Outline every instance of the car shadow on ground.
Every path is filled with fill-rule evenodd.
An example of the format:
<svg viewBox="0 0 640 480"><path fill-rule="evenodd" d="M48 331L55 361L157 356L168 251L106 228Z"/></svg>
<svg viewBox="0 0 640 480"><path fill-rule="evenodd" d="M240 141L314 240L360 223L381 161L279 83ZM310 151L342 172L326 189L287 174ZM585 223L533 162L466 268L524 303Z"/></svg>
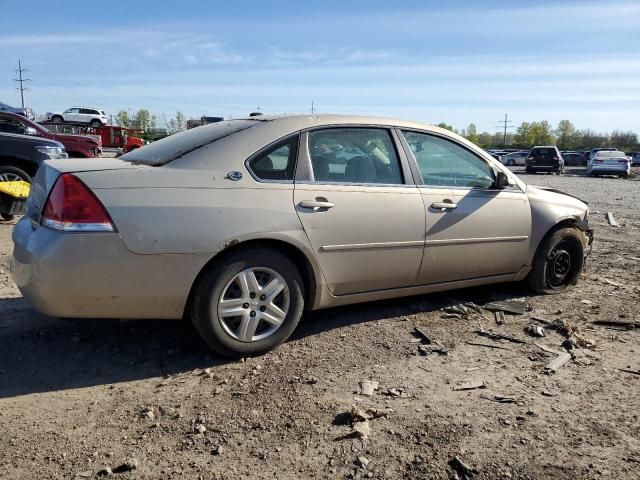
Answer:
<svg viewBox="0 0 640 480"><path fill-rule="evenodd" d="M197 368L217 367L233 362L211 353L188 321L169 320L56 319L36 313L23 298L4 298L0 303L0 398L133 381L187 372ZM480 304L488 301L518 297L524 295L517 285L505 284L360 304L306 313L291 340L298 340L350 325L435 311L445 306L470 301Z"/></svg>

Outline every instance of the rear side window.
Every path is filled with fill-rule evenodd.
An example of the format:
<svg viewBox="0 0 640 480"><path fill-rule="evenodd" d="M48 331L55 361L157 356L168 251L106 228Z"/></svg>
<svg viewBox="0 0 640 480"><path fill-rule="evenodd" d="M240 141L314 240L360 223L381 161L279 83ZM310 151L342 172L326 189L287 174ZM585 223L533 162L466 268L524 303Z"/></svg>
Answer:
<svg viewBox="0 0 640 480"><path fill-rule="evenodd" d="M294 176L298 142L298 136L295 135L271 147L267 150L259 153L250 159L247 166L253 174L258 180L275 181L292 181Z"/></svg>

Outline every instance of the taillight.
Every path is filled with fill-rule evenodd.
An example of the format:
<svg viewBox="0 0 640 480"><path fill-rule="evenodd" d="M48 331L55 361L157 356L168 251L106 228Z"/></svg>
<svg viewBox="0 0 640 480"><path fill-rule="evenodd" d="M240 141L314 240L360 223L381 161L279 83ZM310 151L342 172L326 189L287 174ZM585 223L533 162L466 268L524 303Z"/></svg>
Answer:
<svg viewBox="0 0 640 480"><path fill-rule="evenodd" d="M74 232L110 232L115 231L113 224L103 205L88 187L74 175L65 173L58 178L49 195L42 214L42 225L56 230Z"/></svg>

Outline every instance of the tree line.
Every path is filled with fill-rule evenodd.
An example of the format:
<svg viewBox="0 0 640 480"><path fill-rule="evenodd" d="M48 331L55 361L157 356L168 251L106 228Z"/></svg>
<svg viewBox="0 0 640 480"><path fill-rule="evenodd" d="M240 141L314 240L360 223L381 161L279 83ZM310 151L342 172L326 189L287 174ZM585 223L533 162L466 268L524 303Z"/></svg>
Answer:
<svg viewBox="0 0 640 480"><path fill-rule="evenodd" d="M515 132L508 132L506 136L506 143L503 132L492 133L486 132L478 133L475 124L471 123L468 127L458 131L444 122L437 125L459 134L482 148L499 148L503 147L528 149L535 145L557 145L560 150L583 150L593 148L614 147L622 151L635 151L640 150L640 146L637 134L632 131L625 131L615 130L609 133L596 132L590 129L577 129L570 120L561 120L555 128L547 121L522 122Z"/></svg>
<svg viewBox="0 0 640 480"><path fill-rule="evenodd" d="M151 113L146 109L141 109L130 115L128 111L122 110L115 115L115 119L118 125L124 127L143 131L143 137L150 140L158 130L165 130L167 135L171 135L187 129L187 120L184 114L178 110L174 117L168 118L164 113L159 116Z"/></svg>

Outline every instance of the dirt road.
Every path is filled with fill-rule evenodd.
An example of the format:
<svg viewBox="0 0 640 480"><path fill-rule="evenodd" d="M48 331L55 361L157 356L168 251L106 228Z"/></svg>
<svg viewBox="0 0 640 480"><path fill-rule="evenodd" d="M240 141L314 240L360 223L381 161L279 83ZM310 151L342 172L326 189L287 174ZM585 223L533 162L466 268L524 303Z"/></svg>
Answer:
<svg viewBox="0 0 640 480"><path fill-rule="evenodd" d="M585 178L574 169L574 176L522 176L527 182L554 186L589 201L597 240L578 288L559 296L531 296L519 285L501 285L330 310L307 314L292 340L266 356L231 363L210 355L187 323L166 321L59 320L38 315L22 300L9 275L11 225L0 225L0 479L91 478L106 467L121 471L110 478L294 479L313 478L465 478L464 468L449 462L456 456L477 473L466 471L469 478L559 479L594 478L637 479L640 475L640 376L620 369L640 370L640 330L614 330L592 325L593 320L639 321L640 238L639 181ZM444 319L442 308L470 301L480 305L489 300L522 297L532 308L523 315L507 315L505 325L497 326L491 312ZM532 318L569 321L593 347L579 352L554 374L545 374L545 365L557 355L542 350L536 343L561 352L565 335ZM415 326L448 349L448 355L420 355ZM479 326L520 339L526 343L499 342L476 335ZM354 404L365 417L370 406L381 416L352 427ZM532 322L545 327L545 338L529 337L523 329ZM378 389L370 396L360 395L359 381L378 381ZM603 216L613 210L621 227L610 227ZM457 390L475 384L485 388Z"/></svg>

